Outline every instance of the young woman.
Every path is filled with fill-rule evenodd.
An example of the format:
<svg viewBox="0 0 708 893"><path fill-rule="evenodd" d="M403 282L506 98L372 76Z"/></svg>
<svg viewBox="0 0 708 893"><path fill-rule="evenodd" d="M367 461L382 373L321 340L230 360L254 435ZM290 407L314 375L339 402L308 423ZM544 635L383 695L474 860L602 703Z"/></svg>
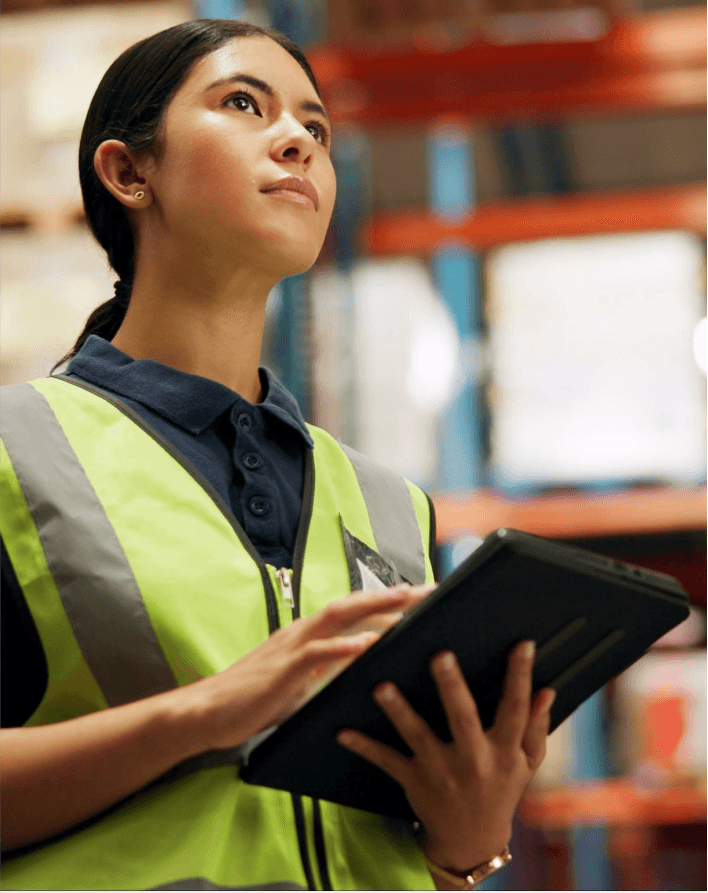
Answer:
<svg viewBox="0 0 708 893"><path fill-rule="evenodd" d="M119 279L115 297L94 312L71 354L67 374L4 389L1 462L4 542L3 725L2 733L4 889L452 889L465 886L467 873L505 852L518 799L543 758L553 692L543 691L531 705L532 643L520 643L510 657L505 693L494 726L485 733L453 654L438 654L430 664L455 739L443 744L390 685L372 694L414 752L410 759L350 729L338 741L401 782L420 821L418 826L241 782L232 750L291 711L316 681L375 642L377 633L351 634L357 624L385 626L430 591L434 517L424 493L305 424L292 397L259 361L266 297L276 281L310 268L322 245L335 199L335 178L329 154L330 126L314 76L301 51L281 35L232 21L206 20L176 26L130 47L107 71L91 103L80 144L80 177L87 218ZM413 585L351 595L344 536L365 542ZM214 751L223 756L210 764L189 759Z"/></svg>

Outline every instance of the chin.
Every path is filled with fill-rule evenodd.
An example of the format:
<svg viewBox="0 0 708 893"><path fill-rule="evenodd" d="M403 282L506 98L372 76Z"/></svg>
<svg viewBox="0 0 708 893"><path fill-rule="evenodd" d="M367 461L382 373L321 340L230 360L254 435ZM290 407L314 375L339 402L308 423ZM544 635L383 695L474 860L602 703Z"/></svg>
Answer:
<svg viewBox="0 0 708 893"><path fill-rule="evenodd" d="M267 252L266 269L277 276L279 281L285 278L307 272L314 265L321 250L321 244L315 248L311 247L306 249L301 245L298 251L294 246L292 251L281 251L277 253L271 250Z"/></svg>

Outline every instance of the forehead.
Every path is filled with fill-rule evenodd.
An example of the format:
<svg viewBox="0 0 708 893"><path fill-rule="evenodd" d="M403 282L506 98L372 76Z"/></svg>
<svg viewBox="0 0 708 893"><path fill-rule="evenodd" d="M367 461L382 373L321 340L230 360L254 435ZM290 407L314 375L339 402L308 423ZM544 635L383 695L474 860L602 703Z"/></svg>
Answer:
<svg viewBox="0 0 708 893"><path fill-rule="evenodd" d="M251 74L269 83L275 91L285 96L297 94L298 99L318 99L316 92L307 75L298 62L282 47L270 38L257 36L244 38L235 38L197 61L178 93L196 94L201 93L215 81L236 74Z"/></svg>

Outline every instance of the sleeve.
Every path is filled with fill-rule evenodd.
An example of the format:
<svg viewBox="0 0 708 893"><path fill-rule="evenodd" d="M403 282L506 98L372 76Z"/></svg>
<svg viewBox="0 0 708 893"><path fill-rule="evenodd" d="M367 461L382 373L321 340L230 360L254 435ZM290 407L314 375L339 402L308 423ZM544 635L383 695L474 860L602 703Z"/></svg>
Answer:
<svg viewBox="0 0 708 893"><path fill-rule="evenodd" d="M46 690L48 679L48 669L43 647L13 566L8 555L4 541L0 537L1 559L0 569L2 589L0 601L1 644L0 659L0 727L15 727L24 724L39 704Z"/></svg>

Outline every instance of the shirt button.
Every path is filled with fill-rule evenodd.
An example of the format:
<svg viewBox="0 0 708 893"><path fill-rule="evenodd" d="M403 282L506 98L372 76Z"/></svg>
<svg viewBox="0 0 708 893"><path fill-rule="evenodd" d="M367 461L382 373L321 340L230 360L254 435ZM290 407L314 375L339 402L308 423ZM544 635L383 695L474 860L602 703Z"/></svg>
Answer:
<svg viewBox="0 0 708 893"><path fill-rule="evenodd" d="M246 431L250 430L252 423L250 416L246 413L241 413L238 417L237 421L242 430Z"/></svg>
<svg viewBox="0 0 708 893"><path fill-rule="evenodd" d="M262 463L261 457L255 453L251 452L247 453L243 456L243 462L245 466L249 469L255 469L260 467Z"/></svg>
<svg viewBox="0 0 708 893"><path fill-rule="evenodd" d="M263 497L255 496L249 502L249 508L252 513L257 516L263 516L269 511L270 507L268 500Z"/></svg>

